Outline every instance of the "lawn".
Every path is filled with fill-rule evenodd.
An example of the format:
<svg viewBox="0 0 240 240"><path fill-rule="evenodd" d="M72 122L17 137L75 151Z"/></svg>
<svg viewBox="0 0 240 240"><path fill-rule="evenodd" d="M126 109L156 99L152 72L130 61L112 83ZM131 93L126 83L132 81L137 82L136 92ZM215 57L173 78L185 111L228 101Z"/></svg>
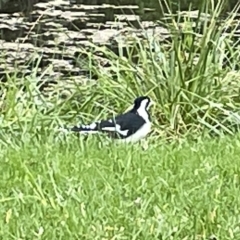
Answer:
<svg viewBox="0 0 240 240"><path fill-rule="evenodd" d="M1 170L0 238L5 240L10 239L134 239L146 240L157 239L240 239L239 223L240 219L239 211L240 207L239 176L240 136L217 138L210 140L191 142L177 142L167 143L160 140L148 139L148 147L143 147L138 144L132 146L118 145L103 141L100 145L97 137L84 141L76 137L68 136L64 139L50 136L46 139L36 140L32 138L8 147L2 145L0 150ZM210 238L213 234L218 238Z"/></svg>

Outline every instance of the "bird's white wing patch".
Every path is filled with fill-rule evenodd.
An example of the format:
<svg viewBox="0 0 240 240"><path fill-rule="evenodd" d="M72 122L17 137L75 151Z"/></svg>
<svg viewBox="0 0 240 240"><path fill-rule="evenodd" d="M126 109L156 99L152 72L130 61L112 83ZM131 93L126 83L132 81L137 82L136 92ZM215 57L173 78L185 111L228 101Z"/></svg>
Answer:
<svg viewBox="0 0 240 240"><path fill-rule="evenodd" d="M106 127L102 128L102 130L107 131L113 131L117 132L122 135L125 136L127 136L129 130L121 130L121 126L119 124L115 124L117 125L113 127Z"/></svg>
<svg viewBox="0 0 240 240"><path fill-rule="evenodd" d="M107 131L116 131L116 127L115 126L113 127L106 127L102 128L102 130Z"/></svg>

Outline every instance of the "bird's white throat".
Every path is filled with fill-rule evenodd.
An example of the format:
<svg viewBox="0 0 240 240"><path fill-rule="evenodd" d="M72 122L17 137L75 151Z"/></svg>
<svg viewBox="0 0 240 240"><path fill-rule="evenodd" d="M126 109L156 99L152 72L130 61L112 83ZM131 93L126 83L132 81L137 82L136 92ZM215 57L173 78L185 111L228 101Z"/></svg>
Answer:
<svg viewBox="0 0 240 240"><path fill-rule="evenodd" d="M140 106L137 111L139 115L140 116L146 121L144 122L148 122L146 123L150 122L148 113L147 111L151 104L151 101L147 107L147 105L149 100L147 99L146 99L142 101Z"/></svg>

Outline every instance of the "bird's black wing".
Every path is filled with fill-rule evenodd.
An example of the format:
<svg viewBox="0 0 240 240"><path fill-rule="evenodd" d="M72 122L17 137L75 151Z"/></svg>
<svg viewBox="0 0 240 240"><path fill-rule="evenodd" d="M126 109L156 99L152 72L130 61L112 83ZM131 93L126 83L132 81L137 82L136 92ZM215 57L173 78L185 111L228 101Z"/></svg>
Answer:
<svg viewBox="0 0 240 240"><path fill-rule="evenodd" d="M99 129L100 131L109 133L113 138L126 138L134 133L143 126L145 122L143 118L136 114L132 112L128 112L124 114L123 114L109 120L106 120L99 122Z"/></svg>

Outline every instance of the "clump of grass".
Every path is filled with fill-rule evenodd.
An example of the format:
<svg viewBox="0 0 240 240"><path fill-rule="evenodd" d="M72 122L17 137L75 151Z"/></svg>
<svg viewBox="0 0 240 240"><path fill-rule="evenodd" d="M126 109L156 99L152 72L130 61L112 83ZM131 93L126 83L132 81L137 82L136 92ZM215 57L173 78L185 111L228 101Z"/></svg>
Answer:
<svg viewBox="0 0 240 240"><path fill-rule="evenodd" d="M218 2L216 6L210 11L207 4L202 6L197 19L193 22L187 17L180 24L180 17L176 20L171 13L167 21L162 23L169 30L170 36L170 40L167 44L160 41L152 36L147 36L145 41L135 37L131 39L136 49L132 51L133 46L126 47L130 59L116 56L111 52L105 49L95 48L96 51L102 51L111 60L111 66L107 73L100 66L94 69L95 73L99 76L100 84L105 91L121 98L135 95L148 94L159 104L154 112L156 123L160 123L163 127L164 131L175 134L187 134L191 132L202 132L205 130L212 133L221 134L222 132L233 133L236 127L239 123L239 118L237 112L239 109L239 93L238 80L240 76L234 68L238 65L239 55L239 49L232 47L234 28L230 34L226 32L230 27L233 21L239 6L225 19L220 24L215 20L219 18L223 2ZM211 12L211 15L202 22L202 12ZM132 59L137 59L137 64ZM111 79L114 74L115 80ZM232 57L229 57L229 52Z"/></svg>

